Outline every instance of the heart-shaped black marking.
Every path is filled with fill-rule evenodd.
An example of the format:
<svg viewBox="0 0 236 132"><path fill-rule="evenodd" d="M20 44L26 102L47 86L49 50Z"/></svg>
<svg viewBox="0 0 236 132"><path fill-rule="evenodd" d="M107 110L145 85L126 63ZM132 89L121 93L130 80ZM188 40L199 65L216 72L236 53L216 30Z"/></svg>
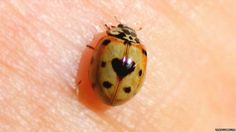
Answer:
<svg viewBox="0 0 236 132"><path fill-rule="evenodd" d="M122 59L116 58L115 57L112 61L112 66L118 77L121 79L128 75L129 74L134 71L135 67L136 66L134 60L133 62L130 58L124 57Z"/></svg>

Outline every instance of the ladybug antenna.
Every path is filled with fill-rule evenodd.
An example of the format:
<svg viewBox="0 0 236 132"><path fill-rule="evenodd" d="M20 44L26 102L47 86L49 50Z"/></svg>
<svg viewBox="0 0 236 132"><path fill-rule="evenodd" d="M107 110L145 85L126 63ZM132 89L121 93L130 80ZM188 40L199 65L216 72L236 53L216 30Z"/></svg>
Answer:
<svg viewBox="0 0 236 132"><path fill-rule="evenodd" d="M116 26L105 24L103 25L108 29L106 30L110 30L110 29L115 27Z"/></svg>
<svg viewBox="0 0 236 132"><path fill-rule="evenodd" d="M104 25L107 29L108 30L112 29L110 28L115 28L116 26L105 24ZM115 21L119 24L116 25L123 25L119 20L117 17L118 16L114 16Z"/></svg>
<svg viewBox="0 0 236 132"><path fill-rule="evenodd" d="M110 26L109 26L106 24L103 25L108 29L106 30L110 30Z"/></svg>
<svg viewBox="0 0 236 132"><path fill-rule="evenodd" d="M119 19L116 17L118 16L114 16L115 19L117 23L122 24L120 20L119 22Z"/></svg>

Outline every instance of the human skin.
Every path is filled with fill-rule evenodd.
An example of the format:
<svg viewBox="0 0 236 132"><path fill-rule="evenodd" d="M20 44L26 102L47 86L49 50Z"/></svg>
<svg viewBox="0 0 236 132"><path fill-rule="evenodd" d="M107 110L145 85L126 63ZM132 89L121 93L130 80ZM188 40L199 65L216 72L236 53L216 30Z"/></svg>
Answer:
<svg viewBox="0 0 236 132"><path fill-rule="evenodd" d="M236 128L236 108L235 104L236 98L236 9L236 2L232 0L223 1L219 0L183 0L175 1L171 0L161 1L154 0L122 1L108 1L102 0L90 1L86 0L82 1L73 0L67 1L58 0L46 1L14 0L16 1L0 0L0 7L0 131L111 131L171 131L175 130L182 131L213 131L217 128ZM87 78L87 68L92 51L86 48L87 44L95 45L97 34L106 31L104 24L117 25L119 21L135 29L143 28L137 32L141 41L145 46L148 52L148 61L146 79L141 90L133 99L122 105L114 107L107 106L100 101L91 89L91 85Z"/></svg>

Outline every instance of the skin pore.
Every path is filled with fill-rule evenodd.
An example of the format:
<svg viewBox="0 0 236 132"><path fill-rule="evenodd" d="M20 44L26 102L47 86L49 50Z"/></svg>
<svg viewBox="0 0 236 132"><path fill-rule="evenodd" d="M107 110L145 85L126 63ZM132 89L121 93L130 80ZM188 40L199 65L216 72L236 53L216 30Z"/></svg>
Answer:
<svg viewBox="0 0 236 132"><path fill-rule="evenodd" d="M236 29L236 15L235 2L231 0L226 1L216 0L187 0L175 1L171 0L163 1L154 0L124 1L79 1L75 0L65 1L54 0L50 1L0 0L0 127L0 131L30 131L34 130L49 131L79 131L83 130L92 131L171 131L175 130L184 131L213 131L217 128L236 128L236 108L235 104L236 96ZM91 50L86 49L87 44L94 45L97 34L106 30L104 24L115 25L119 24L114 16L123 23L135 29L143 28L137 33L141 43L145 45L148 53L148 63L145 82L139 93L131 100L121 106L107 107L95 96L87 79L86 66L90 63ZM77 84L79 79L83 79L81 85ZM84 56L85 51L89 54Z"/></svg>

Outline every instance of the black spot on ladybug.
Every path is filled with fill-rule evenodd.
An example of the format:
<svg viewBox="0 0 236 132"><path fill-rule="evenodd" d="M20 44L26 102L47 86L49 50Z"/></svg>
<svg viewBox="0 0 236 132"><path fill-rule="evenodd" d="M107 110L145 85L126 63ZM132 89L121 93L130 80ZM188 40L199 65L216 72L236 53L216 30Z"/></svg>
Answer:
<svg viewBox="0 0 236 132"><path fill-rule="evenodd" d="M118 27L123 28L125 26L122 24L118 24L117 28Z"/></svg>
<svg viewBox="0 0 236 132"><path fill-rule="evenodd" d="M136 66L135 67L135 62L133 61L129 58L124 57L121 59L116 58L112 59L112 65L113 69L116 73L119 78L121 79L123 78L132 72L133 72Z"/></svg>
<svg viewBox="0 0 236 132"><path fill-rule="evenodd" d="M125 33L121 32L117 35L115 36L123 40L127 40L123 38L126 36Z"/></svg>
<svg viewBox="0 0 236 132"><path fill-rule="evenodd" d="M136 43L140 43L140 40L137 38L135 38Z"/></svg>
<svg viewBox="0 0 236 132"><path fill-rule="evenodd" d="M136 37L137 36L135 32L131 32L131 34L130 32L131 36Z"/></svg>
<svg viewBox="0 0 236 132"><path fill-rule="evenodd" d="M106 39L101 43L106 46L107 45L112 41L108 39Z"/></svg>
<svg viewBox="0 0 236 132"><path fill-rule="evenodd" d="M106 89L111 88L112 84L108 81L104 81L103 83L103 87L108 88Z"/></svg>
<svg viewBox="0 0 236 132"><path fill-rule="evenodd" d="M147 53L145 49L142 49L142 53L146 56L147 56Z"/></svg>
<svg viewBox="0 0 236 132"><path fill-rule="evenodd" d="M106 66L106 62L102 61L101 63L101 67L105 67Z"/></svg>
<svg viewBox="0 0 236 132"><path fill-rule="evenodd" d="M131 91L131 87L124 87L123 89L125 93L130 93Z"/></svg>
<svg viewBox="0 0 236 132"><path fill-rule="evenodd" d="M123 29L123 31L124 33L129 35L130 33L130 31L126 29Z"/></svg>
<svg viewBox="0 0 236 132"><path fill-rule="evenodd" d="M129 38L130 40L134 40L133 39L130 35Z"/></svg>
<svg viewBox="0 0 236 132"><path fill-rule="evenodd" d="M140 77L142 74L142 70L139 70L139 73L138 73Z"/></svg>

